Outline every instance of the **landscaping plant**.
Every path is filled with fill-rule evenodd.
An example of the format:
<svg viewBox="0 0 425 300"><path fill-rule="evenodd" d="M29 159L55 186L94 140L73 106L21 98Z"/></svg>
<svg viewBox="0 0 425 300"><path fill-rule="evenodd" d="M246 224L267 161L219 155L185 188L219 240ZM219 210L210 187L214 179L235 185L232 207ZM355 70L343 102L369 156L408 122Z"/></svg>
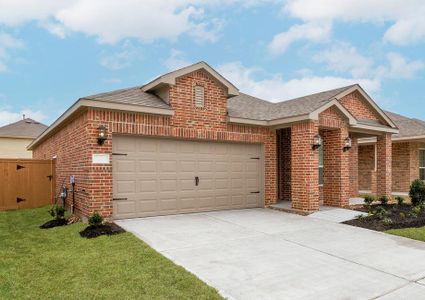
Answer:
<svg viewBox="0 0 425 300"><path fill-rule="evenodd" d="M90 217L88 220L89 224L89 225L93 226L97 226L102 225L103 221L103 217L99 213L95 211Z"/></svg>
<svg viewBox="0 0 425 300"><path fill-rule="evenodd" d="M398 196L396 198L397 203L399 206L403 205L405 200L404 197Z"/></svg>
<svg viewBox="0 0 425 300"><path fill-rule="evenodd" d="M365 195L364 198L364 207L369 210L370 209L372 204L375 200L375 197L372 195Z"/></svg>
<svg viewBox="0 0 425 300"><path fill-rule="evenodd" d="M389 201L389 198L386 196L384 195L380 197L379 200L382 206L383 205L387 205Z"/></svg>
<svg viewBox="0 0 425 300"><path fill-rule="evenodd" d="M423 181L418 179L414 181L413 181L410 187L409 195L413 206L416 206L424 204L425 200L425 185Z"/></svg>

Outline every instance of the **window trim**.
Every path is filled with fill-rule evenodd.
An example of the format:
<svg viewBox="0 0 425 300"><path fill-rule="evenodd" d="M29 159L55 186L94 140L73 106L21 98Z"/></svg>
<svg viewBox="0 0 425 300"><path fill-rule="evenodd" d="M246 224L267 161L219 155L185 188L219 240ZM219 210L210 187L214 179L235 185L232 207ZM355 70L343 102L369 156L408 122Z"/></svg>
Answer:
<svg viewBox="0 0 425 300"><path fill-rule="evenodd" d="M325 186L324 185L324 147L323 145L318 148L318 182L319 187ZM323 177L323 179L321 183L320 173L320 169L322 169ZM320 153L322 153L322 162L321 164L320 157Z"/></svg>
<svg viewBox="0 0 425 300"><path fill-rule="evenodd" d="M421 152L422 150L425 154L425 148L419 148L418 151L418 156L419 156L418 160L419 174L419 178L420 180L424 180L425 182L425 178L422 179L421 176L421 170L424 169L425 169L425 165L424 167L421 167Z"/></svg>

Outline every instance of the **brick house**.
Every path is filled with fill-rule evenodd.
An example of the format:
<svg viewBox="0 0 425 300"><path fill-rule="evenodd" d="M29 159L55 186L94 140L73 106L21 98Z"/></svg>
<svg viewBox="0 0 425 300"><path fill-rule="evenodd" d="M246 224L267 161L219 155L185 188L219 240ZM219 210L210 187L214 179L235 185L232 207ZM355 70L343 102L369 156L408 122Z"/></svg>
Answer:
<svg viewBox="0 0 425 300"><path fill-rule="evenodd" d="M385 112L392 119L399 129L399 133L392 136L392 185L393 195L398 195L407 196L411 182L417 179L425 180L425 122L421 120L408 118L391 112ZM359 149L358 153L359 159L359 173L363 175L359 179L359 185L360 193L364 194L371 193L376 193L377 186L376 183L376 138L365 138L359 140Z"/></svg>
<svg viewBox="0 0 425 300"><path fill-rule="evenodd" d="M84 217L97 210L109 218L127 218L235 208L264 207L282 200L290 200L294 209L306 211L317 211L321 203L334 206L346 206L349 202L349 197L358 195L358 139L376 139L376 194L390 196L392 192L392 135L399 132L395 123L367 94L358 84L278 103L273 103L240 93L236 87L204 62L201 62L161 76L145 85L81 98L29 146L36 159L56 159L57 185L67 184L71 175L76 177L76 211Z"/></svg>

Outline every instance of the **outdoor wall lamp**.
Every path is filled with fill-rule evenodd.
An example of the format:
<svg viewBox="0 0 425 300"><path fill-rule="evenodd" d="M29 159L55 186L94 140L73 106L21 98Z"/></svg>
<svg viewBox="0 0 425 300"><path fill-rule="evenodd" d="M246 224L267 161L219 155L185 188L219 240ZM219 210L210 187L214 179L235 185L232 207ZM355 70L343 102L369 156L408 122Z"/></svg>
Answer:
<svg viewBox="0 0 425 300"><path fill-rule="evenodd" d="M313 140L313 144L312 146L313 150L315 150L321 147L323 143L322 137L318 134L314 136Z"/></svg>
<svg viewBox="0 0 425 300"><path fill-rule="evenodd" d="M102 146L107 139L107 128L103 125L102 125L98 127L98 132L97 143Z"/></svg>
<svg viewBox="0 0 425 300"><path fill-rule="evenodd" d="M349 137L348 137L344 140L344 144L343 151L345 152L351 149L352 147L352 139Z"/></svg>

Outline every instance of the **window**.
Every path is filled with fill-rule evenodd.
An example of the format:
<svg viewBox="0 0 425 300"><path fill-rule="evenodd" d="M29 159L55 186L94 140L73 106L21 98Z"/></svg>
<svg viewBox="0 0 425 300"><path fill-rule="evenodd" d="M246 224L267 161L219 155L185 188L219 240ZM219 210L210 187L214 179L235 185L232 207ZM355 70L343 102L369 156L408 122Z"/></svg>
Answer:
<svg viewBox="0 0 425 300"><path fill-rule="evenodd" d="M198 107L204 107L204 87L202 86L196 85L195 88L194 92L195 94L195 106Z"/></svg>
<svg viewBox="0 0 425 300"><path fill-rule="evenodd" d="M419 152L419 177L421 180L425 180L425 149L420 149Z"/></svg>
<svg viewBox="0 0 425 300"><path fill-rule="evenodd" d="M319 150L319 162L318 166L319 178L319 185L323 185L324 183L324 151L323 146L320 146L318 150Z"/></svg>

